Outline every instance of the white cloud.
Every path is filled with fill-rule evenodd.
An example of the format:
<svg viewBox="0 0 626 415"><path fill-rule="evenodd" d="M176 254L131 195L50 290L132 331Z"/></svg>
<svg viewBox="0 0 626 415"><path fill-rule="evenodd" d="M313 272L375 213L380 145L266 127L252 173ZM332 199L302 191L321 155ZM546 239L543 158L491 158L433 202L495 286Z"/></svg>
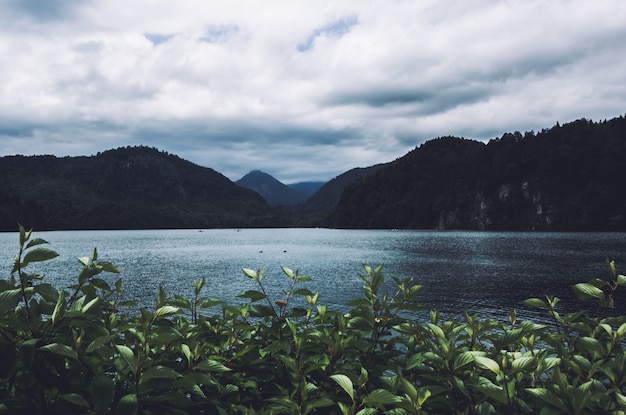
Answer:
<svg viewBox="0 0 626 415"><path fill-rule="evenodd" d="M349 168L393 160L427 139L447 134L487 140L508 131L539 129L582 117L602 119L624 114L626 106L626 74L623 69L626 58L626 7L619 1L588 2L583 0L541 1L396 1L348 2L236 1L214 5L198 0L176 1L56 0L39 10L34 1L11 1L0 6L0 142L3 154L21 153L88 154L121 145L138 144L153 145L219 171L236 180L252 169L266 170L283 181L329 179Z"/></svg>

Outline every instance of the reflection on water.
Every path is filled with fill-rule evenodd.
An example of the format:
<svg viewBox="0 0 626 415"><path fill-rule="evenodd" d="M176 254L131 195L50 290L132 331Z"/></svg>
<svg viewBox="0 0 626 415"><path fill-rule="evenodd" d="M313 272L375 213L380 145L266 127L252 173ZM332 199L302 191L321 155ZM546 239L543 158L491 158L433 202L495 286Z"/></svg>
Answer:
<svg viewBox="0 0 626 415"><path fill-rule="evenodd" d="M157 287L161 285L171 294L191 295L194 280L204 277L207 281L205 295L239 305L243 301L236 295L256 286L240 272L242 267L267 270L266 287L272 296L279 297L289 284L280 269L281 265L298 270L314 279L305 286L313 291L320 291L320 302L338 307L360 293L363 283L357 276L363 272L362 264L377 265L383 263L386 276L413 277L425 287L419 292L422 303L429 308L436 308L447 314L460 314L463 310L504 319L513 307L521 317L537 317L519 304L523 299L553 294L563 298L566 309L572 310L592 304L580 302L571 296L571 285L595 277L608 277L604 263L605 258L615 259L619 269L626 259L626 234L582 233L540 233L336 230L324 229L229 229L225 230L87 231L42 232L35 235L48 240L61 256L42 268L47 281L62 287L74 283L80 267L76 257L88 255L97 246L101 259L111 261L121 268L127 297L138 301L141 306L152 308ZM0 262L5 270L2 278L8 277L13 257L17 252L17 234L0 234ZM617 304L623 311L626 299ZM110 275L109 279L112 283L119 277Z"/></svg>

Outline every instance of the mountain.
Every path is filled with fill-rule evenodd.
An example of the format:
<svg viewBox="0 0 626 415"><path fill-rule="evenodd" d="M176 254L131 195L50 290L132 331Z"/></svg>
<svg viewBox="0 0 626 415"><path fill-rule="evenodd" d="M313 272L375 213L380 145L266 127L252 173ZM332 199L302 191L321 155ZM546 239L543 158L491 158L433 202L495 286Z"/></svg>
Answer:
<svg viewBox="0 0 626 415"><path fill-rule="evenodd" d="M301 208L302 211L310 214L313 213L321 215L327 215L335 208L340 199L345 187L363 178L373 174L385 164L376 165L364 168L354 168L334 178L325 184L312 196L305 202Z"/></svg>
<svg viewBox="0 0 626 415"><path fill-rule="evenodd" d="M18 156L0 157L0 230L16 230L18 222L36 229L120 229L165 228L204 228L284 225L257 193L237 186L224 176L209 168L201 167L170 154L146 147L128 147L106 151L90 157Z"/></svg>
<svg viewBox="0 0 626 415"><path fill-rule="evenodd" d="M268 174L258 170L253 170L234 183L240 186L254 191L264 198L268 205L273 206L292 206L300 203L307 199L306 195L289 187Z"/></svg>
<svg viewBox="0 0 626 415"><path fill-rule="evenodd" d="M457 137L442 137L428 141L393 162L349 170L323 185L309 198L263 172L251 172L235 184L213 169L199 166L171 154L147 147L124 147L84 157L26 156L0 156L0 231L15 231L18 222L37 230L56 229L124 229L248 227L312 227L503 230L590 231L626 231L626 118L620 117L598 123L583 119L536 132L508 133L486 143Z"/></svg>
<svg viewBox="0 0 626 415"><path fill-rule="evenodd" d="M313 182L300 182L286 185L290 188L300 193L304 194L307 198L311 196L317 192L326 182L319 182L315 181Z"/></svg>
<svg viewBox="0 0 626 415"><path fill-rule="evenodd" d="M612 120L596 123L583 119L534 133L506 133L500 138L485 143L454 137L444 137L429 141L369 176L347 186L328 223L331 227L352 228L465 229L488 230L626 231L626 182L623 178L626 170L626 118L620 117Z"/></svg>

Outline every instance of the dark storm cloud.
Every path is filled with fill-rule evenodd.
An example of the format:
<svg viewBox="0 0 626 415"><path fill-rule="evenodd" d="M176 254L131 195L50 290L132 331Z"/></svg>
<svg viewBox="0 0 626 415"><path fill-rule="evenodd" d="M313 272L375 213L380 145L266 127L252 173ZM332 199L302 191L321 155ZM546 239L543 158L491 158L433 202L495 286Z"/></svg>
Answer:
<svg viewBox="0 0 626 415"><path fill-rule="evenodd" d="M285 182L309 179L329 179L348 169L393 160L428 139L448 134L487 141L509 131L536 130L579 118L602 119L622 115L626 107L626 3L621 1L543 0L417 2L398 0L322 3L315 0L211 3L201 0L174 1L170 0L5 0L0 6L0 153L82 155L126 145L151 145L214 169L236 180L252 169L266 170Z"/></svg>
<svg viewBox="0 0 626 415"><path fill-rule="evenodd" d="M462 83L458 85L445 85L427 90L411 90L411 88L390 87L368 88L359 91L339 92L330 97L327 101L328 105L349 105L364 106L373 108L390 107L403 107L405 112L416 116L434 114L487 99L493 91L493 87L487 84L481 84L475 85Z"/></svg>

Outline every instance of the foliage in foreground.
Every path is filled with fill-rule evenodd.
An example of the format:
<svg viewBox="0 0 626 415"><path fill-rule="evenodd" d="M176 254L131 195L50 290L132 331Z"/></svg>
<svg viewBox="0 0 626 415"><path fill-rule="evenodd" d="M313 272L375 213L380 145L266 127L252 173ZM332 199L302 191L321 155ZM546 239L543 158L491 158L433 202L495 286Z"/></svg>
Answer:
<svg viewBox="0 0 626 415"><path fill-rule="evenodd" d="M141 309L135 316L118 312L116 299L121 292L121 280L111 286L101 274L119 272L114 265L100 260L95 249L90 257L79 258L81 267L76 284L61 291L26 270L30 264L52 259L58 255L21 227L19 250L9 279L0 282L0 413L179 414L454 414L625 414L626 406L625 317L592 318L582 312L561 316L556 309L557 298L525 300L525 306L545 309L554 322L550 325L518 320L512 311L508 323L466 314L459 320L441 320L437 311L422 312L415 296L421 287L409 280L394 279L394 292L386 293L381 268L365 267L363 296L349 302L349 313L336 312L319 303L319 295L299 286L310 278L283 267L289 285L284 298L272 301L265 292L265 272L243 269L244 275L256 281L259 288L240 294L248 302L236 307L202 296L204 279L195 282L194 298L170 297L160 288L153 310ZM626 280L610 262L611 279L578 284L574 289L578 297L596 299L603 305L612 308L617 288L626 284ZM306 306L294 307L296 297Z"/></svg>

